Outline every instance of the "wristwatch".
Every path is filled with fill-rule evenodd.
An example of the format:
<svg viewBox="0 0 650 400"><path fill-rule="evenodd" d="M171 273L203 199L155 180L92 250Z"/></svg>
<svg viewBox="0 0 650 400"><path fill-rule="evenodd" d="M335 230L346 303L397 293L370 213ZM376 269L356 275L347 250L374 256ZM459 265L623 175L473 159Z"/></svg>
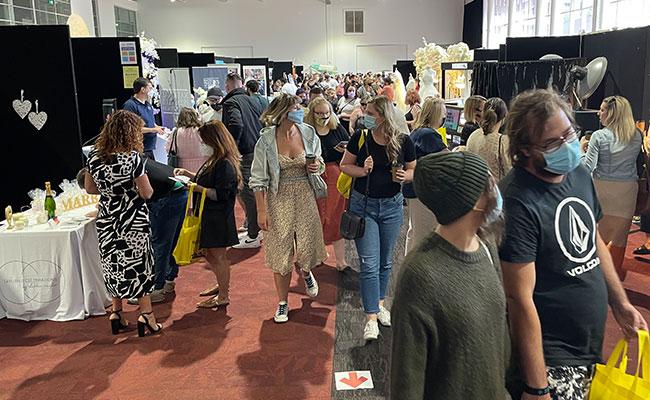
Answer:
<svg viewBox="0 0 650 400"><path fill-rule="evenodd" d="M541 388L535 388L531 387L526 384L525 384L524 388L524 392L531 395L538 396L542 396L550 393L550 388L551 387L547 386L545 388L539 389Z"/></svg>

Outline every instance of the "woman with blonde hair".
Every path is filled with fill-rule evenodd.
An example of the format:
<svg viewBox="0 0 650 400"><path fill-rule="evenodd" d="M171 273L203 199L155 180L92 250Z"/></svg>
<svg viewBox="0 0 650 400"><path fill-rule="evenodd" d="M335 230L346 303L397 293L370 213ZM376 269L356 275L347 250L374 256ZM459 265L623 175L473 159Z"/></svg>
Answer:
<svg viewBox="0 0 650 400"><path fill-rule="evenodd" d="M448 151L437 130L441 127L446 115L446 109L444 100L440 98L428 97L425 101L418 119L415 124L416 129L409 135L414 144L416 159L418 159L429 154ZM406 253L410 252L420 242L438 226L436 218L429 208L418 199L412 183L404 185L403 190L404 197L407 199L409 222L406 241Z"/></svg>
<svg viewBox="0 0 650 400"><path fill-rule="evenodd" d="M418 119L420 113L422 109L420 105L421 99L417 91L413 89L408 91L406 95L405 102L408 107L409 107L409 111L405 114L405 118L410 129L414 129L414 125Z"/></svg>
<svg viewBox="0 0 650 400"><path fill-rule="evenodd" d="M197 171L204 163L208 158L206 151L209 151L200 145L202 144L199 133L199 129L202 124L200 117L197 111L191 108L183 107L180 112L176 125L176 128L172 134L167 144L167 151L174 150L178 159L178 163L177 167L186 169L190 171Z"/></svg>
<svg viewBox="0 0 650 400"><path fill-rule="evenodd" d="M415 149L413 143L406 130L402 128L398 116L403 116L386 96L378 96L369 102L365 123L370 132L358 131L351 137L341 163L341 171L355 178L350 197L350 212L365 219L365 228L364 235L355 241L360 260L360 286L364 310L367 318L363 334L365 340L376 340L379 334L378 321L385 326L390 326L390 312L385 308L384 300L391 273L393 250L401 229L403 218L403 206L402 183L412 182L415 165Z"/></svg>
<svg viewBox="0 0 650 400"><path fill-rule="evenodd" d="M256 196L258 223L261 229L266 231L264 243L266 263L273 272L279 303L274 318L275 323L283 323L288 321L288 294L294 262L301 269L307 293L312 298L317 296L319 287L311 271L316 266L320 265L327 258L322 229L315 229L321 224L318 212L315 193L311 185L313 175L320 175L326 170L321 154L321 144L315 129L311 126L303 123L304 111L300 106L300 98L287 94L281 94L272 101L268 109L262 114L261 120L267 127L262 129L260 137L256 145L249 184Z"/></svg>
<svg viewBox="0 0 650 400"><path fill-rule="evenodd" d="M461 132L461 145L466 145L467 141L472 133L476 130L480 128L480 124L485 103L488 100L484 97L479 95L473 95L466 100L464 106L464 115L465 123Z"/></svg>
<svg viewBox="0 0 650 400"><path fill-rule="evenodd" d="M638 179L636 161L642 146L642 135L636 128L630 104L623 96L612 96L604 99L599 109L599 117L604 128L596 131L591 135L586 152L583 157L583 164L592 172L595 188L600 202L604 217L599 221L598 229L612 256L617 271L622 280L626 277L622 266L624 259L628 233L635 210L638 187ZM583 150L586 142L583 137Z"/></svg>
<svg viewBox="0 0 650 400"><path fill-rule="evenodd" d="M226 252L227 248L239 243L236 226L234 209L237 194L242 182L242 175L240 169L240 155L233 137L221 121L216 120L201 126L199 130L201 146L205 148L205 154L209 155L207 160L195 173L182 168L175 169L174 174L190 177L192 181L196 183L193 187L194 192L201 193L205 188L207 195L201 220L199 247L206 250L205 256L217 280L217 285L203 291L199 295L211 297L197 304L198 308L212 308L229 304L230 264Z"/></svg>
<svg viewBox="0 0 650 400"><path fill-rule="evenodd" d="M507 114L507 107L504 101L499 98L489 98L484 105L483 117L480 124L480 128L472 133L467 141L466 150L482 157L487 163L494 177L499 181L512 169L512 163L509 155L509 140L508 136L500 133L500 128L504 125Z"/></svg>
<svg viewBox="0 0 650 400"><path fill-rule="evenodd" d="M113 335L128 328L128 323L121 313L123 299L137 299L140 307L140 315L138 319L138 334L142 337L145 333L145 326L152 333L158 333L162 328L153 314L150 294L154 288L154 261L149 220L149 211L145 201L153 195L153 189L145 172L145 158L141 155L143 151L142 119L137 115L129 111L119 110L112 115L103 128L93 150L89 154L84 186L88 194L101 194L96 222L103 277L107 291L112 298L112 309L109 317Z"/></svg>
<svg viewBox="0 0 650 400"><path fill-rule="evenodd" d="M345 200L337 190L337 181L340 174L339 164L342 158L346 145L350 138L348 133L338 120L330 104L326 99L320 97L312 100L309 106L305 122L314 127L321 142L322 156L325 163L325 171L322 176L327 185L328 193L327 197L317 201L322 225L325 244L333 244L336 261L336 267L340 272L348 267L345 255L345 242L340 233L340 225L341 217L345 209Z"/></svg>

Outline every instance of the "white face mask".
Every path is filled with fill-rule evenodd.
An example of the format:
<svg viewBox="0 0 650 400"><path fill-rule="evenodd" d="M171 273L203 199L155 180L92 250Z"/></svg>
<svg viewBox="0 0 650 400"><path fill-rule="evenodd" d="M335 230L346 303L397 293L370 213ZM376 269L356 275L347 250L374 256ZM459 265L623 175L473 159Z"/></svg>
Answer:
<svg viewBox="0 0 650 400"><path fill-rule="evenodd" d="M202 156L209 157L213 155L214 151L214 149L203 142L201 142L199 146L200 152Z"/></svg>

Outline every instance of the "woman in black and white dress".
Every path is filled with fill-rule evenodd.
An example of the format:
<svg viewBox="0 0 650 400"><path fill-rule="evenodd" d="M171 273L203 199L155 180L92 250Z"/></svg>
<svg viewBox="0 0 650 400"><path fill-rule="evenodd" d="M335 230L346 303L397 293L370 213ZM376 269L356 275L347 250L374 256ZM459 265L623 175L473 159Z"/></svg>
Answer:
<svg viewBox="0 0 650 400"><path fill-rule="evenodd" d="M162 325L156 322L149 295L154 287L153 265L154 261L150 238L149 212L145 202L154 193L145 171L145 159L139 154L143 151L142 118L128 111L119 110L107 121L88 158L85 188L89 194L100 194L99 209L96 222L103 275L106 288L112 299L112 310L110 318L113 335L127 328L128 323L122 315L122 299L138 298L141 313L138 319L138 335L143 337L146 326L152 334L162 330Z"/></svg>

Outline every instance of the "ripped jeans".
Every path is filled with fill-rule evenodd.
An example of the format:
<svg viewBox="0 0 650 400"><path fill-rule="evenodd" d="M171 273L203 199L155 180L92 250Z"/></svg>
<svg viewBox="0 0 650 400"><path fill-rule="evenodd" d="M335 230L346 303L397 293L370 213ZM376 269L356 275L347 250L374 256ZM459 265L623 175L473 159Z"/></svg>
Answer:
<svg viewBox="0 0 650 400"><path fill-rule="evenodd" d="M401 193L389 198L368 198L367 208L364 215L364 196L353 190L350 199L350 212L365 218L365 232L363 237L355 240L356 247L360 260L360 287L364 310L366 314L375 314L379 312L379 301L384 299L390 279L394 247L399 236L403 220L403 197Z"/></svg>

